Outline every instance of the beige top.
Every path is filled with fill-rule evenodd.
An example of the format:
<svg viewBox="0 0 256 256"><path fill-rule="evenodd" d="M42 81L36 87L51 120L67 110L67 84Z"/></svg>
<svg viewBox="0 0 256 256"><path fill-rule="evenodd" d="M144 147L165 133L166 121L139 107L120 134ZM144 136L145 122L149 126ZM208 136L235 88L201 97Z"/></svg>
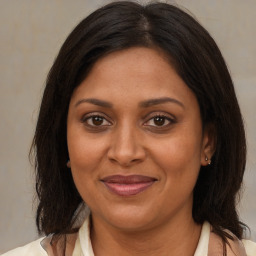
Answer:
<svg viewBox="0 0 256 256"><path fill-rule="evenodd" d="M222 250L222 245L221 240L218 236L211 232L211 227L208 222L204 222L201 233L198 245L196 250L194 256L216 256L223 255ZM37 240L22 247L17 248L2 255L3 256L53 256L57 254L53 252L50 243L51 238L48 237ZM88 217L79 230L78 234L72 235L71 240L75 238L75 248L71 250L67 249L66 252L66 256L94 256L94 255L90 239L89 229L89 219ZM236 255L237 256L256 256L256 243L249 240L243 240L241 241L235 238L234 241L229 240L232 250L227 245L227 255L230 256Z"/></svg>

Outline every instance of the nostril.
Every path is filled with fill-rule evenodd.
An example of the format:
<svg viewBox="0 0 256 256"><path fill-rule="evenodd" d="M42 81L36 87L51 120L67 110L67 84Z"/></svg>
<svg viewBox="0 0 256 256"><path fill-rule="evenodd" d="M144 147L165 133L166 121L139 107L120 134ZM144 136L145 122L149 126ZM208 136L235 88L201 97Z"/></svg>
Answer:
<svg viewBox="0 0 256 256"><path fill-rule="evenodd" d="M124 167L129 167L131 165L139 163L143 161L143 159L141 158L119 158L109 157L109 161L115 164L117 164Z"/></svg>
<svg viewBox="0 0 256 256"><path fill-rule="evenodd" d="M126 125L125 133L123 129L121 133L115 134L116 136L112 138L111 144L108 150L107 155L108 159L113 163L117 163L122 166L127 166L143 161L145 158L146 153L145 155L144 147L141 145L140 140L136 139L135 138L134 132L133 132L129 130L128 129Z"/></svg>

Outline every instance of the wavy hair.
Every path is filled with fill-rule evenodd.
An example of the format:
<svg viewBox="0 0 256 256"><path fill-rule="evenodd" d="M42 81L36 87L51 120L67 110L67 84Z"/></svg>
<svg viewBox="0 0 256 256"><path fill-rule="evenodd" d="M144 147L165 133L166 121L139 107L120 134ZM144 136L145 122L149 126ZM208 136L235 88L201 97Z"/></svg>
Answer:
<svg viewBox="0 0 256 256"><path fill-rule="evenodd" d="M39 232L47 234L63 234L72 232L73 224L78 216L76 212L82 200L74 184L70 170L66 166L68 155L66 132L67 115L70 99L74 90L86 77L95 62L109 53L137 46L161 49L165 54L180 76L197 97L200 108L203 125L213 124L216 138L216 150L212 160L212 165L201 168L197 182L194 189L193 218L198 223L208 222L213 226L213 230L224 239L230 236L223 229L228 229L241 239L243 231L243 225L239 220L236 208L238 193L242 183L246 160L246 150L245 135L242 118L230 75L221 53L211 36L193 17L177 7L169 4L157 2L145 5L129 1L112 2L97 10L80 22L67 38L60 50L47 78L34 138L32 148L34 154L36 166L36 189L39 201L36 221Z"/></svg>

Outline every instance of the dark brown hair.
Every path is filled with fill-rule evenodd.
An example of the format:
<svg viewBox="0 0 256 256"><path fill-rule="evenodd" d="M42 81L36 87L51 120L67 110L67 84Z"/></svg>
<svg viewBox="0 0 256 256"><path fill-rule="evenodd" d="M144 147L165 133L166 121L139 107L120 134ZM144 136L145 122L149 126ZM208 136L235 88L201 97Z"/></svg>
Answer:
<svg viewBox="0 0 256 256"><path fill-rule="evenodd" d="M193 217L197 223L210 222L216 232L224 238L229 236L223 229L228 229L235 234L238 238L242 238L243 226L239 221L236 209L237 195L242 183L246 158L246 147L243 123L233 84L225 62L215 42L206 30L193 18L185 12L175 6L164 3L152 3L144 6L130 1L122 1L109 4L97 10L86 18L73 30L64 43L48 75L37 124L33 145L36 163L36 188L39 201L37 212L37 226L39 231L48 234L52 233L59 234L72 232L72 226L77 216L75 213L82 200L74 184L70 170L66 166L69 157L67 146L66 131L67 113L71 96L74 90L86 76L95 62L107 54L116 51L136 46L141 46L161 49L171 61L177 72L187 85L196 95L200 108L203 125L210 123L214 126L216 138L216 150L210 166L202 167L194 190Z"/></svg>

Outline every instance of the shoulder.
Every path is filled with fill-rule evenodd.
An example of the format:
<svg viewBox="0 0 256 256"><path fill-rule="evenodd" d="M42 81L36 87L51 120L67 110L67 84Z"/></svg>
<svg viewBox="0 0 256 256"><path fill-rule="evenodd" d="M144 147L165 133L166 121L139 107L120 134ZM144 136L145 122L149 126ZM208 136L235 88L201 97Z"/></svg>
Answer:
<svg viewBox="0 0 256 256"><path fill-rule="evenodd" d="M227 254L229 256L237 256L235 255L244 256L256 256L256 243L253 242L249 240L240 240L233 234L229 231L225 230L227 232L234 238L232 239L227 238L227 242L226 246ZM223 255L223 240L218 235L213 232L210 233L209 248L208 255L210 256L219 255Z"/></svg>
<svg viewBox="0 0 256 256"><path fill-rule="evenodd" d="M47 255L46 251L42 248L41 244L40 244L43 239L44 238L41 238L28 244L22 247L19 247L13 250L7 252L1 255L2 256L47 256Z"/></svg>
<svg viewBox="0 0 256 256"><path fill-rule="evenodd" d="M247 255L248 256L255 256L256 254L256 243L252 241L243 239L242 242L245 248Z"/></svg>
<svg viewBox="0 0 256 256"><path fill-rule="evenodd" d="M68 234L60 237L54 241L52 241L52 235L47 236L49 237L44 237L30 243L22 247L19 247L13 250L7 252L1 255L2 256L46 256L61 255L65 247L65 255L72 255L75 245L77 239L78 233L74 233L72 234ZM64 244L64 248L63 247Z"/></svg>

